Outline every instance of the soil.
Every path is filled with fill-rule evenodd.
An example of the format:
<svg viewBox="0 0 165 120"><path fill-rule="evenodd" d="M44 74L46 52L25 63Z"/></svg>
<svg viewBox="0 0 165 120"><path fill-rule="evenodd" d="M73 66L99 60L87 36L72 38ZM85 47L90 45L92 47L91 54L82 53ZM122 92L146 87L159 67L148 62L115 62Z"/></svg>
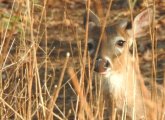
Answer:
<svg viewBox="0 0 165 120"><path fill-rule="evenodd" d="M47 84L48 88L51 92L49 94L53 91L54 87L58 82L60 78L62 68L63 68L66 57L66 53L69 52L70 56L68 66L74 67L75 71L79 74L80 70L81 58L84 49L85 33L83 22L84 14L86 6L85 4L85 0L49 0L45 9L45 14L42 14L43 10L43 2L38 0L34 6L33 21L34 19L34 32L35 40L37 48L37 62L38 62L40 78L42 85L44 85L45 79L45 56L47 53L47 70L48 74L47 79ZM156 81L160 86L163 82L164 77L165 61L165 3L160 0L156 0L156 11L157 9L156 18L157 21L155 29L156 31L155 44L157 44L153 47L149 34L138 40L137 39L137 43L139 58L141 72L145 78L146 84L150 84L153 76L153 69L154 71L153 63L153 59L152 54L154 54L155 67L156 75ZM56 103L56 107L53 111L63 118L61 112L70 119L74 119L74 113L75 105L77 101L77 95L74 90L69 76L66 71L60 92ZM127 3L122 0L117 0L112 3L111 16L111 20L114 21L117 19L124 19L130 16L129 7ZM19 32L18 30L13 32L11 29L13 35L9 38L15 38L19 40L14 43L14 46L20 49L25 50L24 46L19 46L21 43ZM12 2L9 0L0 0L0 8L4 8L1 10L10 11L12 8ZM146 6L144 2L141 0L135 6L135 15L145 8ZM27 31L26 40L26 45L31 44L32 40ZM13 56L17 52L16 48L12 48L11 52ZM104 1L103 5L106 11L108 1ZM91 9L96 12L93 1L91 4ZM18 4L18 9L23 9L19 7L20 3L16 3ZM6 73L10 76L9 72ZM22 12L17 14L23 14Z"/></svg>

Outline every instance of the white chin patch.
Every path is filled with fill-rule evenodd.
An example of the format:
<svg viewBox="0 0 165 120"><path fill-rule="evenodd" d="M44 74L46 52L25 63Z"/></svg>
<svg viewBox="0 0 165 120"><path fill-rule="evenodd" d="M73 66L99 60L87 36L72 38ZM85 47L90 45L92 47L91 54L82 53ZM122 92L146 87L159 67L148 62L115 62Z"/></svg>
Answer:
<svg viewBox="0 0 165 120"><path fill-rule="evenodd" d="M111 68L109 68L104 72L98 74L102 75L104 77L109 77L111 74Z"/></svg>

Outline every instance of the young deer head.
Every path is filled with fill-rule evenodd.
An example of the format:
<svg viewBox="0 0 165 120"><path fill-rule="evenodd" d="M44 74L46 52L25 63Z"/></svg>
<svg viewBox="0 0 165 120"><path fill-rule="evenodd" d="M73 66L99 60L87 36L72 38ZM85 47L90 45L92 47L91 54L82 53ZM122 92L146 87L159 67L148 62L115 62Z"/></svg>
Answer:
<svg viewBox="0 0 165 120"><path fill-rule="evenodd" d="M151 9L147 9L136 16L133 22L133 26L134 30L128 30L126 29L127 23L128 22L124 21L107 26L105 28L104 32L102 33L102 26L99 21L99 19L94 13L90 11L89 16L88 27L89 25L88 36L88 51L90 55L90 56L93 60L95 55L96 55L96 59L94 67L94 71L98 73L101 76L103 85L104 92L110 94L111 98L109 99L115 99L116 106L118 109L122 109L124 104L125 98L127 98L127 107L130 108L133 106L134 97L134 88L136 89L136 96L139 100L136 101L136 103L135 107L137 108L136 112L140 112L143 114L144 111L141 110L143 105L142 104L142 98L141 91L139 86L139 82L138 80L135 86L134 85L133 77L136 80L137 78L133 76L133 71L137 74L134 66L135 62L129 52L129 49L133 42L134 38L136 38L142 36L146 33L146 28L148 28L151 23L152 18L151 14L152 15ZM98 46L98 53L96 53L97 48ZM132 114L130 109L127 110ZM85 25L88 22L84 21ZM101 33L102 37L100 40Z"/></svg>
<svg viewBox="0 0 165 120"><path fill-rule="evenodd" d="M102 27L100 24L99 19L94 13L90 11L89 17L89 21L88 23L89 27L88 40L88 50L91 57L92 58L94 58L96 51L97 47L99 47L99 49L97 55L95 67L95 71L99 73L99 74L106 75L110 73L112 71L118 71L122 66L122 62L125 60L123 59L127 56L124 54L129 54L129 47L132 45L134 37L139 37L145 34L146 32L146 27L148 27L151 22L150 21L151 18L148 13L151 13L151 9L147 9L135 17L133 24L134 29L134 33L133 34L133 30L128 30L126 29L127 23L127 21L122 21L118 23L113 24L105 27L104 33L101 33L102 31ZM98 46L100 38L101 34L103 34L103 36L100 42L100 46L99 44ZM84 23L86 24L86 20Z"/></svg>

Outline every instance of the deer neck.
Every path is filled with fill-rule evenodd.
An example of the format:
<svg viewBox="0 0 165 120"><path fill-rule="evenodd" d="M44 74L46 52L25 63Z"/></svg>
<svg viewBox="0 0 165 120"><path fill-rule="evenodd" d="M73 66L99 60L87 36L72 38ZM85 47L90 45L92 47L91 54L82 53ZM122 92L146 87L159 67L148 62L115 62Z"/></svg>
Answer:
<svg viewBox="0 0 165 120"><path fill-rule="evenodd" d="M110 71L110 73L106 76L104 76L102 81L103 83L103 88L105 91L109 91L109 92L114 98L118 99L122 99L128 96L133 93L129 93L132 92L136 86L136 77L134 77L135 72L134 69L132 57L129 54L122 56L119 56L122 58L117 58L119 61L117 63L113 63L116 64L118 63L118 67L117 65L114 65L117 67L113 69L115 70ZM122 62L119 62L120 61Z"/></svg>

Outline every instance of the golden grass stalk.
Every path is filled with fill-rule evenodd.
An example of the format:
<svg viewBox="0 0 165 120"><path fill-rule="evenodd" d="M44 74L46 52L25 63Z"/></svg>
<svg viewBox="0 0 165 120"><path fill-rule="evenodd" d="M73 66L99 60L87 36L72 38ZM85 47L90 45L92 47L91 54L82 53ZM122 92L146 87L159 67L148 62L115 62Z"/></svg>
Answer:
<svg viewBox="0 0 165 120"><path fill-rule="evenodd" d="M79 84L77 76L72 67L71 66L68 70L68 74L70 75L73 85L77 93L80 98L80 104L83 108L84 109L87 116L89 118L92 120L93 118L93 114L91 110L89 105L88 104L84 95L83 96L83 92Z"/></svg>
<svg viewBox="0 0 165 120"><path fill-rule="evenodd" d="M56 102L57 98L59 94L59 90L60 92L62 82L64 75L68 62L70 54L68 52L67 55L64 65L63 69L61 73L61 74L57 87L56 85L53 91L53 94L48 104L48 107L47 107L49 111L47 111L47 118L48 120L52 119L52 114L54 106L54 105Z"/></svg>

